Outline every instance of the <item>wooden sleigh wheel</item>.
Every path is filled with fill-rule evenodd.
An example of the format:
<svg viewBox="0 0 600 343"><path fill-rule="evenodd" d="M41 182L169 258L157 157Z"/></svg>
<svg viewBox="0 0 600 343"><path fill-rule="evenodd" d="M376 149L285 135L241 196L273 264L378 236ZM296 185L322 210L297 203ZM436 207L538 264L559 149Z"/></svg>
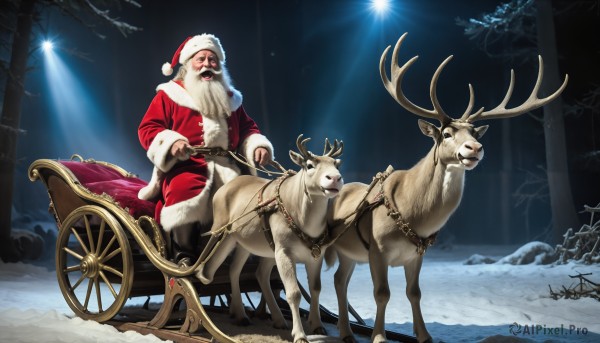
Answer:
<svg viewBox="0 0 600 343"><path fill-rule="evenodd" d="M100 322L106 321L112 318L121 310L129 295L133 282L134 273L132 256L129 243L123 227L110 212L101 207L86 205L78 208L69 214L62 224L58 234L56 246L56 269L59 286L67 303L76 315L84 319L90 319Z"/></svg>

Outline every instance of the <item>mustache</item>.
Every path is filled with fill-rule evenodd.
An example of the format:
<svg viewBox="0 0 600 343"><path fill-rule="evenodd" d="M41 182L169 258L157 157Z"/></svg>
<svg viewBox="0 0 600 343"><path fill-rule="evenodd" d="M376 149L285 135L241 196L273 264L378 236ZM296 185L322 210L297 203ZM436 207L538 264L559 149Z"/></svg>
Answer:
<svg viewBox="0 0 600 343"><path fill-rule="evenodd" d="M193 70L193 74L198 76L206 72L210 72L214 75L221 75L223 74L223 70L221 67L220 69L216 69L209 67L203 67L199 70Z"/></svg>

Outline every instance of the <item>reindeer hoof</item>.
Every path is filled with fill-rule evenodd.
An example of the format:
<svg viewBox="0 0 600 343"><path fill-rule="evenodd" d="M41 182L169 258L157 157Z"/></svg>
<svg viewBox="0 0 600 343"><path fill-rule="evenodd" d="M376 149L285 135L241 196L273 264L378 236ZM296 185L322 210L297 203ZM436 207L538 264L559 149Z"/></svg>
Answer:
<svg viewBox="0 0 600 343"><path fill-rule="evenodd" d="M305 338L301 338L296 340L295 339L294 343L311 343Z"/></svg>
<svg viewBox="0 0 600 343"><path fill-rule="evenodd" d="M345 343L357 343L357 340L353 337L355 336L347 336L342 339L342 341Z"/></svg>
<svg viewBox="0 0 600 343"><path fill-rule="evenodd" d="M323 327L318 327L313 330L313 334L320 335L327 335L327 332L325 328Z"/></svg>

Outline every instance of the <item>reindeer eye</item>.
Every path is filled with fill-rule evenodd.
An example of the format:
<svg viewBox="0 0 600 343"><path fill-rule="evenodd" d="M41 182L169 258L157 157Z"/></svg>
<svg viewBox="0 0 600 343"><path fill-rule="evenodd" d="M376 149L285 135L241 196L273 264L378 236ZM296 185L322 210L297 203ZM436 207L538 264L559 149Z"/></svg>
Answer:
<svg viewBox="0 0 600 343"><path fill-rule="evenodd" d="M453 137L452 136L449 132L445 131L447 132L443 132L443 136L445 139Z"/></svg>
<svg viewBox="0 0 600 343"><path fill-rule="evenodd" d="M314 168L314 164L312 162L308 162L306 168L308 169L312 169Z"/></svg>

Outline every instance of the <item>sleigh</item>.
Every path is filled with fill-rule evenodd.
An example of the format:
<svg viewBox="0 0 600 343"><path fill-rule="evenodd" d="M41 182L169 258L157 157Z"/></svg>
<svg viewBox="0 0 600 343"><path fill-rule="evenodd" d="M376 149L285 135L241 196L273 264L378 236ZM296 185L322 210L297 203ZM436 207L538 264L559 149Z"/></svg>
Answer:
<svg viewBox="0 0 600 343"><path fill-rule="evenodd" d="M221 323L212 317L227 310L227 298L231 291L226 263L219 269L212 283L208 285L201 284L194 275L195 266L181 267L169 260L169 238L153 218L155 203L137 198L137 192L148 183L116 165L75 156L70 160L39 159L30 164L28 173L31 181L41 180L47 188L50 200L49 210L54 216L58 229L55 260L58 284L66 302L78 317L112 324L121 330L133 330L180 342L241 342L220 330ZM157 296L165 296L158 310L149 311L148 300L141 310L146 317L126 311L125 303L131 298ZM255 273L259 261L250 259L246 264L240 277L242 293L256 292L260 290ZM356 322L352 325L355 333L370 335L371 330L352 309ZM338 317L321 306L321 315L324 322L336 323ZM284 288L275 269L271 276L271 287L276 291ZM388 331L388 338L411 343L415 338ZM279 299L283 308L287 305L284 299ZM210 299L203 303L200 299Z"/></svg>

